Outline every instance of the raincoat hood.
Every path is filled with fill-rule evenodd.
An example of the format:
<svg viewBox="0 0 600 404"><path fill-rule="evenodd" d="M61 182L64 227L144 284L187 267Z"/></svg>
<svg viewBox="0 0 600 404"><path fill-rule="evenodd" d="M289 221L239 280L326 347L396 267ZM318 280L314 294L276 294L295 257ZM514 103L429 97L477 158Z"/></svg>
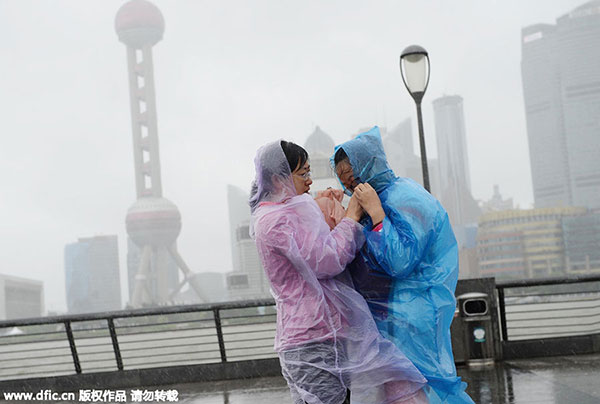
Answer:
<svg viewBox="0 0 600 404"><path fill-rule="evenodd" d="M254 161L256 174L251 187L251 193L249 199L249 203L252 213L262 202L280 203L296 196L296 190L293 182L292 175L288 162L281 146L281 140L266 144L258 150Z"/></svg>
<svg viewBox="0 0 600 404"><path fill-rule="evenodd" d="M330 159L330 162L335 171L335 165L334 158L337 151L342 148L347 155L353 170L354 178L360 183L368 183L379 193L389 186L395 178L395 175L388 164L380 134L379 128L376 126L368 131L360 134L355 138L335 147L334 154ZM347 193L346 187L342 185Z"/></svg>

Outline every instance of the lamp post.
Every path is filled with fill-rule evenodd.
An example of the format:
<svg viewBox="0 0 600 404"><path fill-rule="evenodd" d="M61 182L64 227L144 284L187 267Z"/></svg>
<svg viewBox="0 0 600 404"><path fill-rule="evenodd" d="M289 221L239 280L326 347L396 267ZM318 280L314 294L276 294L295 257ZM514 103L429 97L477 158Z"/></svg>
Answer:
<svg viewBox="0 0 600 404"><path fill-rule="evenodd" d="M428 54L426 50L420 46L416 45L412 45L404 49L400 57L400 68L403 81L406 87L416 104L418 120L419 137L424 188L431 193L430 187L428 167L422 119L421 102L427 88L429 80L430 67Z"/></svg>

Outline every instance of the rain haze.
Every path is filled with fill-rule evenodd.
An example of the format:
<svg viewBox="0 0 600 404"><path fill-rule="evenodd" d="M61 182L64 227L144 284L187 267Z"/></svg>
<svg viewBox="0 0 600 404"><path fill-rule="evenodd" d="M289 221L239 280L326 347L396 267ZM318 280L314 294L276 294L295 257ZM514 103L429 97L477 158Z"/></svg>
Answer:
<svg viewBox="0 0 600 404"><path fill-rule="evenodd" d="M533 198L521 73L521 28L536 23L550 23L583 3L579 0L496 1L492 0L436 1L252 1L153 1L165 18L164 38L153 49L163 195L177 205L182 215L182 231L178 238L178 249L193 271L226 272L232 270L226 188L229 183L248 190L254 174L253 157L258 146L281 137L302 144L317 124L339 144L369 126L393 127L410 116L415 122L415 105L404 87L398 67L399 53L413 42L427 48L431 62L431 80L422 105L428 154L436 156L432 100L446 94L463 96L472 191L475 200L489 200L495 183L522 208L532 208ZM0 273L44 281L45 311L66 312L64 246L84 236L118 234L122 301L128 302L125 215L136 199L129 94L125 46L119 42L114 28L115 14L125 1L57 1L1 0L0 5L0 49L4 58L0 66L0 128L1 230Z"/></svg>

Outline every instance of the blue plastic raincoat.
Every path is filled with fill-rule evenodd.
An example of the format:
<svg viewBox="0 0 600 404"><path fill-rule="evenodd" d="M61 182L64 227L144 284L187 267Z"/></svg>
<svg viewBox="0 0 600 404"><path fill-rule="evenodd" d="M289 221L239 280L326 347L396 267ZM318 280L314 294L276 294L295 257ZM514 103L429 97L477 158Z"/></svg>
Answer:
<svg viewBox="0 0 600 404"><path fill-rule="evenodd" d="M279 354L282 372L288 383L295 404L340 404L345 400L347 387L351 390L352 404L423 404L427 401L422 389L426 380L395 344L381 336L364 299L352 286L352 282L344 271L364 243L362 226L349 218L345 218L331 231L315 201L309 194L297 195L288 161L279 141L270 143L259 149L255 160L256 174L250 199L252 215L251 230L276 303L277 317L275 349Z"/></svg>
<svg viewBox="0 0 600 404"><path fill-rule="evenodd" d="M386 217L381 231L371 231L372 224L370 218L364 219L366 242L359 255L350 267L356 287L366 299L381 333L396 344L426 377L429 385L428 394L431 403L474 403L464 391L466 385L456 374L451 344L450 328L456 305L454 294L458 276L458 253L457 244L446 212L439 202L420 185L411 179L396 177L387 162L378 127L374 128L335 148L336 153L340 146L348 156L355 178L360 183L368 182L379 195Z"/></svg>

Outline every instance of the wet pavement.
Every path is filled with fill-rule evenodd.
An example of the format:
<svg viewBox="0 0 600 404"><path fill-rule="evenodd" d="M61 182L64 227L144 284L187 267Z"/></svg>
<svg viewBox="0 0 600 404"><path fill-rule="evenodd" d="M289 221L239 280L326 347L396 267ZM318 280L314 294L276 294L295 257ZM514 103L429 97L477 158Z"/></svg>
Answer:
<svg viewBox="0 0 600 404"><path fill-rule="evenodd" d="M500 404L600 404L600 355L581 355L521 360L514 360L497 364L492 368L477 370L462 368L458 369L459 374L468 384L468 392L476 403L485 404L489 403Z"/></svg>
<svg viewBox="0 0 600 404"><path fill-rule="evenodd" d="M600 404L600 354L517 360L499 363L492 367L478 369L458 368L459 375L468 383L468 392L476 403L481 404ZM179 390L179 403L197 404L292 404L285 381L279 377L264 378L217 382L175 385L168 388Z"/></svg>
<svg viewBox="0 0 600 404"><path fill-rule="evenodd" d="M494 366L478 369L462 367L458 369L458 373L468 384L467 391L476 403L481 404L600 404L600 354L514 360L498 363ZM178 391L178 403L195 404L293 404L283 377L265 377L250 379L141 387L135 390L154 391ZM166 399L155 400L150 398L134 399L132 389L123 390L126 395L127 402L174 402ZM103 400L97 401L82 399L80 395L78 401L59 401L63 404L72 404L84 402L116 402ZM21 399L17 402L54 403L58 401L30 401ZM17 400L0 400L0 403L16 403Z"/></svg>

